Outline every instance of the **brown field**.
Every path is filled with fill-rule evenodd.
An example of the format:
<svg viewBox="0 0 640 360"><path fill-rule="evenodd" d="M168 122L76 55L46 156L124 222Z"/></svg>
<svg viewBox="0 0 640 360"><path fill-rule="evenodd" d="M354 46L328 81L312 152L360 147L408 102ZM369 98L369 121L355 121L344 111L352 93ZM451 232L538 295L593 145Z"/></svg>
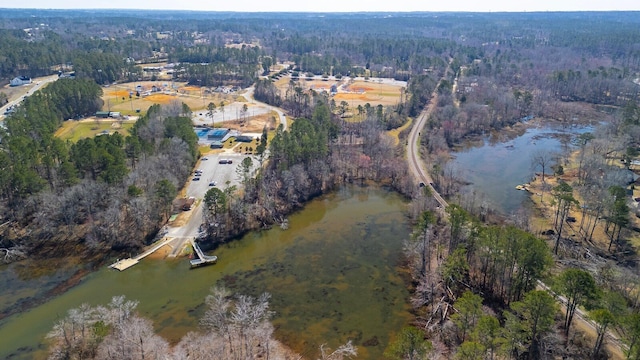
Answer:
<svg viewBox="0 0 640 360"><path fill-rule="evenodd" d="M200 92L201 90L201 88L200 87L192 86L184 86L178 89L190 92Z"/></svg>
<svg viewBox="0 0 640 360"><path fill-rule="evenodd" d="M540 216L534 218L532 222L536 226L535 230L542 231L549 229L553 229L554 207L549 205L554 203L552 192L548 191L559 184L559 179L571 184L576 180L577 169L569 167L565 170L564 175L560 176L549 174L545 174L545 182L547 185L547 189L543 191L541 176L536 176L536 181L531 182L529 186L530 192L535 195L530 196L535 205L536 204ZM570 237L582 244L582 234L579 233L579 224L582 223L582 212L578 209L571 208L569 215L576 219L576 223L566 223L563 233L563 237ZM595 229L592 242L584 245L590 246L594 246L600 249L607 249L610 241L610 237L605 230L606 222L600 221ZM640 238L636 233L632 233L626 239L630 244L636 247L640 246ZM632 215L630 215L631 225L639 225L640 221ZM574 191L574 195L579 202L584 200ZM616 247L615 242L612 248L615 252Z"/></svg>
<svg viewBox="0 0 640 360"><path fill-rule="evenodd" d="M354 102L363 103L361 104L376 102L375 104L382 103L383 97L372 94L344 93L339 93L333 96L337 103L341 101Z"/></svg>
<svg viewBox="0 0 640 360"><path fill-rule="evenodd" d="M235 95L229 95L216 93L212 94L201 91L201 88L197 86L190 86L183 82L182 83L174 82L172 86L170 81L141 81L143 82L127 83L120 84L103 89L103 94L102 99L104 103L102 111L118 111L125 115L140 115L135 111L140 108L140 114L144 114L149 107L155 104L167 104L174 100L185 103L194 111L205 109L209 102L213 102L218 106L223 100L226 104L237 100ZM172 94L154 93L148 96L143 96L139 97L133 96L130 100L129 95L130 92L136 93L136 85L141 85L144 91L150 90L154 85L158 87L163 88L166 83L166 88Z"/></svg>
<svg viewBox="0 0 640 360"><path fill-rule="evenodd" d="M332 84L328 83L322 82L324 83L312 84L312 87L315 89L330 89L331 85ZM311 86L310 87L311 89Z"/></svg>
<svg viewBox="0 0 640 360"><path fill-rule="evenodd" d="M111 94L114 97L123 97L128 98L129 94L129 91L125 90L115 90L117 91L112 91Z"/></svg>
<svg viewBox="0 0 640 360"><path fill-rule="evenodd" d="M12 101L19 98L20 97L25 95L34 85L35 84L30 84L21 86L13 87L7 84L8 85L6 85L0 89L0 92L7 94L9 101Z"/></svg>
<svg viewBox="0 0 640 360"><path fill-rule="evenodd" d="M156 104L167 104L174 100L178 100L178 97L174 95L158 94L153 94L146 97L145 96L145 100L152 102Z"/></svg>
<svg viewBox="0 0 640 360"><path fill-rule="evenodd" d="M353 86L353 85L348 87L350 91L359 92L365 92L374 91L375 89L371 87L365 86Z"/></svg>
<svg viewBox="0 0 640 360"><path fill-rule="evenodd" d="M246 122L244 124L239 120L229 121L225 121L223 126L225 127L243 132L261 133L265 125L269 129L274 129L277 127L277 123L273 122L274 116L277 120L278 115L274 113L268 113L270 114L265 114L248 117Z"/></svg>
<svg viewBox="0 0 640 360"><path fill-rule="evenodd" d="M380 104L384 106L395 105L400 101L401 86L382 83L374 81L357 80L350 83L346 88L345 93L341 87L334 98L337 103L344 101L349 102L349 106L354 109L359 105L363 105L367 103L373 106ZM333 84L344 85L344 80L326 80L319 79L307 80L301 77L298 83L306 89L323 90L329 90ZM276 87L284 94L288 88L291 79L287 77L283 77L275 82Z"/></svg>
<svg viewBox="0 0 640 360"><path fill-rule="evenodd" d="M388 131L387 130L387 134L391 136L393 138L395 146L399 145L400 140L399 138L399 134L406 129L410 127L414 119L410 118L409 118L407 122L402 126L398 128Z"/></svg>

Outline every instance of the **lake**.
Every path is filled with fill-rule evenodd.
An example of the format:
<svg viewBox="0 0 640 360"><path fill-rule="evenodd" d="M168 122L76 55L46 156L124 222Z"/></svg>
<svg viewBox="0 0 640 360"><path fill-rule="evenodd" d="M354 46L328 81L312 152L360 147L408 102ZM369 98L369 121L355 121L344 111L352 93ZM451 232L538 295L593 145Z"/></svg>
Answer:
<svg viewBox="0 0 640 360"><path fill-rule="evenodd" d="M90 274L82 282L65 293L27 311L7 318L0 322L0 358L30 359L47 357L44 337L56 320L64 316L68 310L85 302L94 305L108 303L112 296L124 294L129 299L138 300L140 314L153 320L156 331L174 344L188 332L197 329L199 318L205 313L204 300L213 285L224 285L236 293L257 296L264 291L272 294L271 307L276 313L273 322L276 328L276 337L302 355L313 356L320 344L326 343L333 348L350 339L359 347L359 359L380 359L392 335L411 321L408 302L409 293L397 267L402 258L402 241L410 235L410 227L404 214L406 203L398 195L379 188L350 186L312 201L302 210L290 216L288 231L279 228L251 233L214 251L220 259L216 265L191 270L187 259L169 260L146 259L124 272L104 268ZM14 296L9 289L20 285L21 279L8 277L0 294L0 298ZM362 346L365 341L372 346Z"/></svg>

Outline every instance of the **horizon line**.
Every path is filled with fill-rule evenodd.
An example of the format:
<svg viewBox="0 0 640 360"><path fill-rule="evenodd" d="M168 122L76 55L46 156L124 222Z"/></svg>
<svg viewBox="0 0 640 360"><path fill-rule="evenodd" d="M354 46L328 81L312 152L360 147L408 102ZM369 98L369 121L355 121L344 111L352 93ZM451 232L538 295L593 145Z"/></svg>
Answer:
<svg viewBox="0 0 640 360"><path fill-rule="evenodd" d="M397 14L413 14L417 13L430 14L440 13L453 14L459 13L472 14L490 14L509 13L514 14L523 13L587 13L640 12L640 9L616 9L604 10L600 9L574 10L522 10L518 11L512 10L498 10L494 11L490 10L485 11L469 10L413 10L407 11L385 10L329 11L303 10L257 10L253 11L231 10L182 9L168 8L153 9L143 8L51 8L35 7L31 8L9 7L0 7L0 10L36 10L59 11L69 11L73 10L78 11L151 11L162 12L166 11L181 12L197 12L220 13L236 13L257 14L278 13L285 14L289 13L293 14L297 13L314 14L346 14L367 13L372 14L376 13Z"/></svg>

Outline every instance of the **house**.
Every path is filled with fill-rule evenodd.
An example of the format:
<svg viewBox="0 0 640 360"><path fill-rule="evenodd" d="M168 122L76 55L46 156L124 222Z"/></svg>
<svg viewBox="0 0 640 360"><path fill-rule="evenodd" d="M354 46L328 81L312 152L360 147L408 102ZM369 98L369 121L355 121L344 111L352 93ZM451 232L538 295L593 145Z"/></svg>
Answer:
<svg viewBox="0 0 640 360"><path fill-rule="evenodd" d="M31 82L31 78L29 77L24 76L20 76L15 78L10 81L10 86L19 86L32 83Z"/></svg>

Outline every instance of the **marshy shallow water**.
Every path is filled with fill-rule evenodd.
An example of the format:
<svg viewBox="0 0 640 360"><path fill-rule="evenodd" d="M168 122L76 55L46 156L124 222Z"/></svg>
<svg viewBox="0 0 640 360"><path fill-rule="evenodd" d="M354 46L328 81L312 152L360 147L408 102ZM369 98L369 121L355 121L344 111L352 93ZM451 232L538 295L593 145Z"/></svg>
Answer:
<svg viewBox="0 0 640 360"><path fill-rule="evenodd" d="M475 191L480 201L485 201L494 209L503 214L510 214L514 212L529 200L529 193L525 191L519 191L514 188L517 185L529 182L540 169L535 169L532 165L532 159L535 153L542 150L552 152L561 152L571 147L571 141L579 134L594 130L593 126L585 125L565 127L549 124L543 124L539 126L527 128L523 133L512 138L484 138L480 145L474 144L469 144L463 149L453 154L454 158L449 164L460 177L472 184L463 189L468 192ZM553 173L552 169L546 169L546 173Z"/></svg>

